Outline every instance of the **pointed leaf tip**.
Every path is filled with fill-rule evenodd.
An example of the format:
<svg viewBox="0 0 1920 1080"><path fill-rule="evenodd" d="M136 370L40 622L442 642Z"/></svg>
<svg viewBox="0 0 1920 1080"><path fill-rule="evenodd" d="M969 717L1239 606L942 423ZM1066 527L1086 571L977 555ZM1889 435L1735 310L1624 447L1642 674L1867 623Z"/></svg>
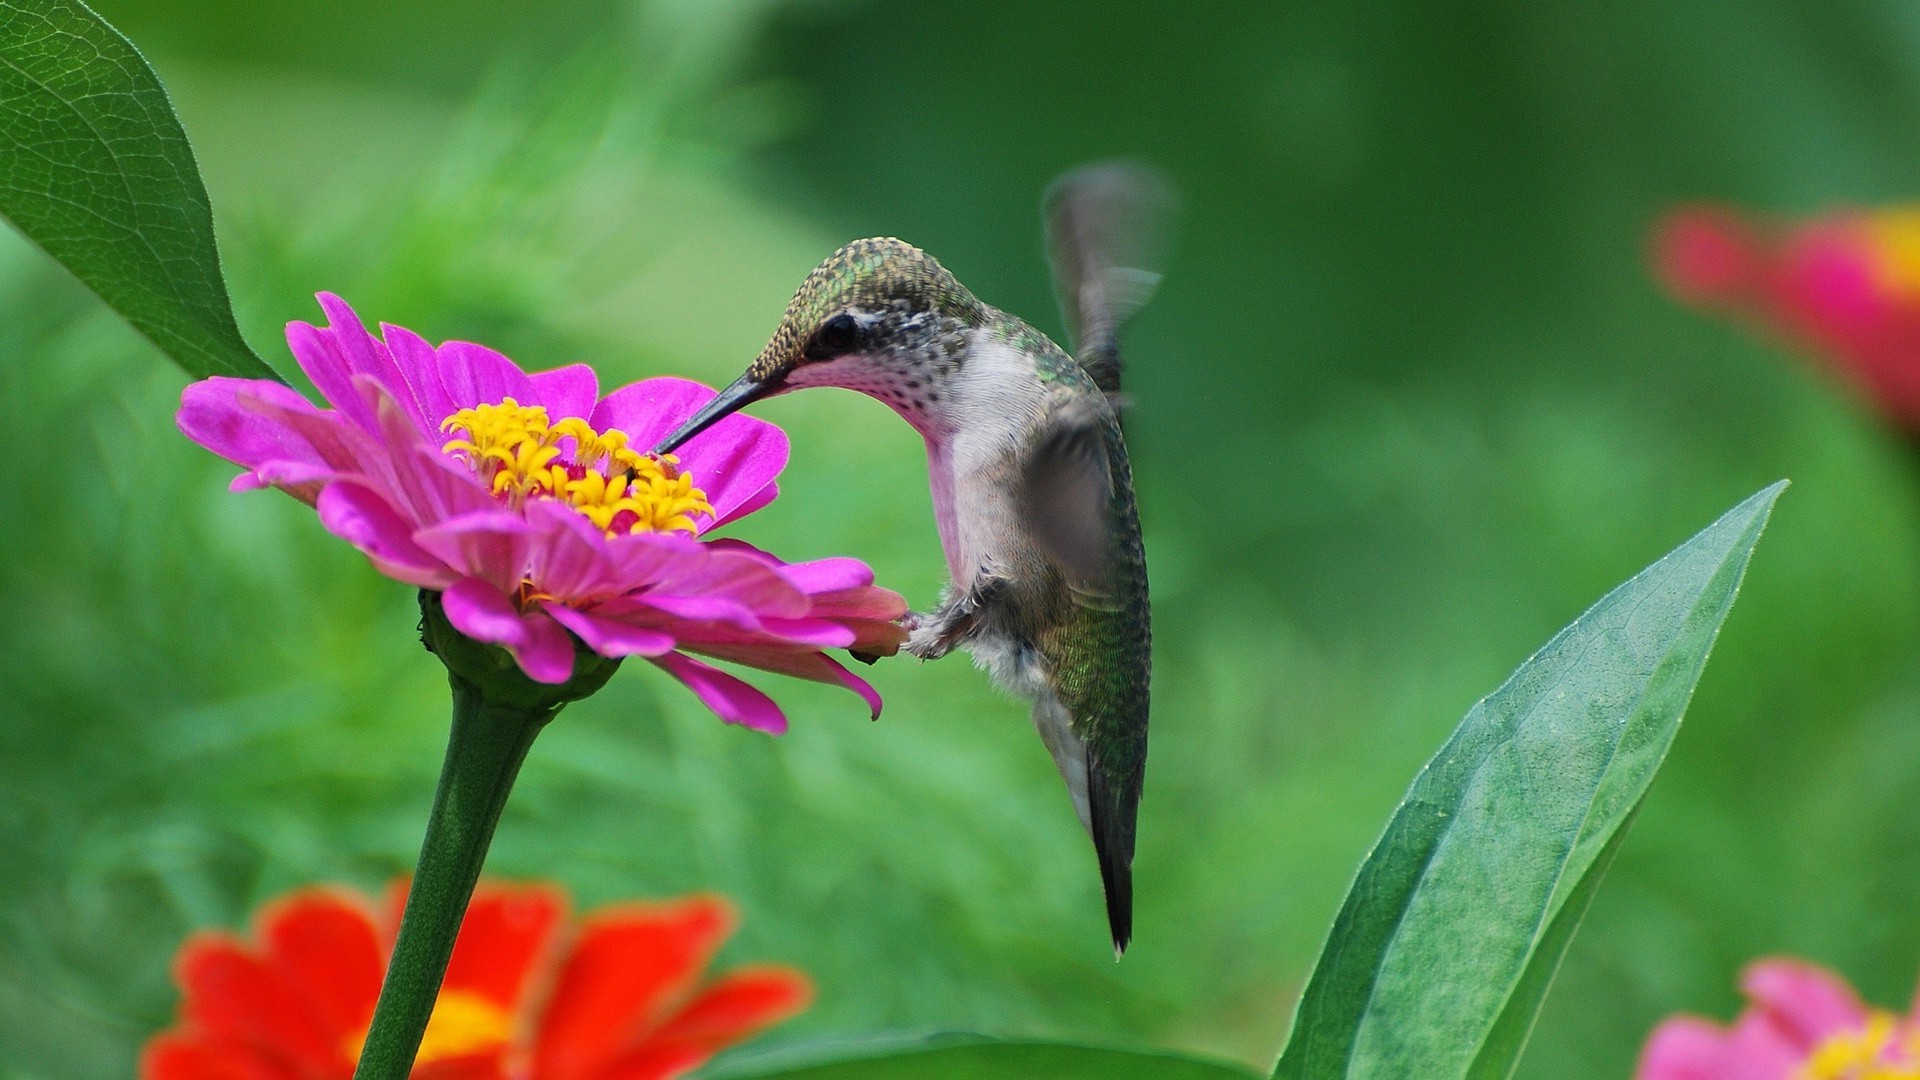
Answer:
<svg viewBox="0 0 1920 1080"><path fill-rule="evenodd" d="M194 376L278 377L247 345L238 330L219 263L209 201L183 129L156 74L131 42L79 0L0 0L0 215L68 269L146 337Z"/></svg>
<svg viewBox="0 0 1920 1080"><path fill-rule="evenodd" d="M1559 961L1671 742L1769 514L1786 482L1759 491L1594 605L1525 662L1499 689L1475 705L1436 756L1422 769L1355 878L1296 1011L1295 1022L1273 1076L1292 1080L1507 1077L1512 1074Z"/></svg>

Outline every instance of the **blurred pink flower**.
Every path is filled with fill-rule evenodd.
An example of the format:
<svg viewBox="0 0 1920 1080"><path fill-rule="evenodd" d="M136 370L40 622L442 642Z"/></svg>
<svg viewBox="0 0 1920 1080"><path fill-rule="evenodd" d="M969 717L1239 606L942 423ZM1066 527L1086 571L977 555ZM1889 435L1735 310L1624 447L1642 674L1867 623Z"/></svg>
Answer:
<svg viewBox="0 0 1920 1080"><path fill-rule="evenodd" d="M1752 964L1743 975L1741 988L1752 1004L1728 1028L1702 1018L1679 1016L1663 1021L1648 1040L1635 1073L1636 1080L1920 1080L1920 1013L1903 1017L1866 1007L1842 979L1819 967L1792 959L1767 959Z"/></svg>
<svg viewBox="0 0 1920 1080"><path fill-rule="evenodd" d="M1780 223L1717 207L1689 207L1670 213L1657 228L1654 247L1655 269L1667 287L1682 300L1745 318L1815 354L1853 383L1891 420L1908 431L1920 432L1920 209L1906 208L1843 211L1797 223Z"/></svg>
<svg viewBox="0 0 1920 1080"><path fill-rule="evenodd" d="M370 335L344 300L319 296L330 325L289 324L289 347L331 409L318 408L279 382L214 377L186 387L177 421L189 438L249 470L234 480L234 491L273 485L316 507L323 526L358 547L383 574L438 593L448 621L466 636L506 648L530 678L548 684L566 683L575 669L574 636L603 657L643 656L687 685L723 719L778 733L787 723L777 704L750 685L688 655L694 653L851 688L878 714L881 701L869 685L821 652L828 647L891 654L904 635L894 622L907 608L899 594L874 586L870 568L850 557L789 564L738 540L702 540L705 533L771 503L789 449L783 431L761 420L736 414L685 445L678 458L642 454L714 394L708 387L682 379L652 378L599 397L596 375L586 364L529 374L500 353L464 341L433 346L403 327L382 326L383 340Z"/></svg>

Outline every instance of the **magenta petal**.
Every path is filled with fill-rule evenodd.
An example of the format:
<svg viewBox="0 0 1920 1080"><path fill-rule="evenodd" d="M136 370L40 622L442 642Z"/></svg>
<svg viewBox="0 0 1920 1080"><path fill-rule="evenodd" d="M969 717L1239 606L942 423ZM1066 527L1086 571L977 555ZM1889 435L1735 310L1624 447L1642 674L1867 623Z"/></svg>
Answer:
<svg viewBox="0 0 1920 1080"><path fill-rule="evenodd" d="M529 677L542 683L561 684L571 677L573 665L572 643L564 629L543 611L519 612L505 595L487 583L469 577L454 583L442 593L442 607L450 623L463 634L476 640L506 647Z"/></svg>
<svg viewBox="0 0 1920 1080"><path fill-rule="evenodd" d="M807 616L812 609L809 599L777 571L750 556L728 551L710 550L706 559L696 564L690 560L674 569L672 574L663 578L649 596L649 600L666 596L681 598L723 598L750 610L757 616L795 618ZM696 615L687 617L726 617Z"/></svg>
<svg viewBox="0 0 1920 1080"><path fill-rule="evenodd" d="M1867 1009L1849 985L1828 971L1811 964L1791 959L1770 959L1755 962L1744 971L1740 988L1762 1009L1772 1017L1783 1033L1809 1049L1834 1033L1863 1027L1868 1019Z"/></svg>
<svg viewBox="0 0 1920 1080"><path fill-rule="evenodd" d="M394 361L419 404L426 432L431 437L440 433L440 423L457 410L442 381L434 347L419 335L405 328L382 323L381 331Z"/></svg>
<svg viewBox="0 0 1920 1080"><path fill-rule="evenodd" d="M773 700L744 681L678 652L648 659L685 684L722 720L774 734L784 733L787 728L787 719Z"/></svg>
<svg viewBox="0 0 1920 1080"><path fill-rule="evenodd" d="M317 298L329 321L329 330L335 341L338 353L349 365L350 374L372 378L385 386L406 411L417 427L424 431L427 425L413 388L383 342L371 335L352 308L336 294L321 292Z"/></svg>
<svg viewBox="0 0 1920 1080"><path fill-rule="evenodd" d="M1814 1048L1783 1031L1773 1016L1758 1008L1746 1011L1737 1019L1729 1033L1725 1072L1733 1080L1770 1080L1791 1078Z"/></svg>
<svg viewBox="0 0 1920 1080"><path fill-rule="evenodd" d="M509 511L497 509L461 514L415 532L412 538L420 547L467 577L483 580L504 594L516 590L525 578L533 531L523 519Z"/></svg>
<svg viewBox="0 0 1920 1080"><path fill-rule="evenodd" d="M761 627L766 633L783 640L820 648L843 648L853 644L857 635L852 629L828 620L811 618L799 619L766 618L761 621Z"/></svg>
<svg viewBox="0 0 1920 1080"><path fill-rule="evenodd" d="M533 529L527 576L538 591L563 602L578 602L610 597L634 589L639 583L628 583L622 575L623 566L610 554L608 538L583 515L558 500L540 498L529 501L524 507L527 523Z"/></svg>
<svg viewBox="0 0 1920 1080"><path fill-rule="evenodd" d="M724 660L826 684L843 686L855 692L869 705L871 718L878 719L882 709L882 698L869 683L823 653L730 644L688 642L686 648Z"/></svg>
<svg viewBox="0 0 1920 1080"><path fill-rule="evenodd" d="M598 399L598 379L590 365L585 364L576 364L529 375L532 392L531 400L521 403L544 405L551 420L556 421L567 417L590 418Z"/></svg>
<svg viewBox="0 0 1920 1080"><path fill-rule="evenodd" d="M1635 1080L1737 1080L1740 1074L1726 1068L1729 1049L1725 1033L1716 1025L1706 1020L1690 1017L1676 1017L1662 1023L1649 1039L1633 1075Z"/></svg>
<svg viewBox="0 0 1920 1080"><path fill-rule="evenodd" d="M216 376L184 387L175 423L190 439L226 459L249 468L274 460L320 461L308 441L274 417L244 407L242 396L270 402L282 410L317 411L301 396L289 388L269 380L251 380Z"/></svg>
<svg viewBox="0 0 1920 1080"><path fill-rule="evenodd" d="M372 412L352 383L353 371L330 331L299 321L288 323L286 334L290 351L315 387L331 406L365 432L373 433L378 430Z"/></svg>
<svg viewBox="0 0 1920 1080"><path fill-rule="evenodd" d="M483 404L496 404L510 396L523 405L530 403L534 396L533 383L513 361L491 349L467 342L451 341L441 345L436 352L441 381L455 410Z"/></svg>
<svg viewBox="0 0 1920 1080"><path fill-rule="evenodd" d="M873 571L861 560L845 557L838 557L784 565L780 570L781 575L808 594L828 593L871 586L875 579Z"/></svg>
<svg viewBox="0 0 1920 1080"><path fill-rule="evenodd" d="M676 646L675 637L662 631L589 614L562 604L549 603L544 607L553 618L584 641L595 653L609 658L636 655L655 657L671 652Z"/></svg>
<svg viewBox="0 0 1920 1080"><path fill-rule="evenodd" d="M324 527L364 551L387 575L416 586L442 590L456 578L446 565L413 542L411 527L377 492L357 482L345 481L330 484L318 495L317 512Z"/></svg>
<svg viewBox="0 0 1920 1080"><path fill-rule="evenodd" d="M763 494L787 463L788 443L784 432L770 423L736 412L686 443L675 453L714 508L715 520L704 528L718 527L766 504L772 498ZM676 378L653 378L621 388L603 399L593 412L592 423L598 429L616 428L627 433L634 448L650 449L714 395L714 391L698 383Z"/></svg>
<svg viewBox="0 0 1920 1080"><path fill-rule="evenodd" d="M428 444L384 387L363 377L357 384L375 412L379 432L386 444L388 481L398 511L423 525L465 514L499 509L499 505L469 467Z"/></svg>
<svg viewBox="0 0 1920 1080"><path fill-rule="evenodd" d="M723 596L711 595L666 595L650 593L637 599L647 606L676 618L696 622L724 622L749 631L757 630L761 624L752 611L738 602Z"/></svg>

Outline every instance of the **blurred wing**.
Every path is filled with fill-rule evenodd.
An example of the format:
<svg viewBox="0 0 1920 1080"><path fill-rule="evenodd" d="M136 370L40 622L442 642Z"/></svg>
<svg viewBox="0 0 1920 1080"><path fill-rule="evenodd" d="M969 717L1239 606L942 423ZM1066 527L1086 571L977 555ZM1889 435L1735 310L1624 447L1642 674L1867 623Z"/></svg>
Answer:
<svg viewBox="0 0 1920 1080"><path fill-rule="evenodd" d="M1175 202L1171 186L1157 173L1133 163L1103 163L1070 172L1051 184L1043 203L1055 286L1080 366L1110 395L1119 391L1121 371L1117 342L1119 328L1149 299L1158 283Z"/></svg>
<svg viewBox="0 0 1920 1080"><path fill-rule="evenodd" d="M1083 601L1100 607L1111 596L1114 555L1112 520L1112 478L1106 441L1109 422L1093 397L1067 406L1055 414L1055 423L1036 445L1025 466L1019 488L1020 510L1046 555L1060 571L1070 588Z"/></svg>

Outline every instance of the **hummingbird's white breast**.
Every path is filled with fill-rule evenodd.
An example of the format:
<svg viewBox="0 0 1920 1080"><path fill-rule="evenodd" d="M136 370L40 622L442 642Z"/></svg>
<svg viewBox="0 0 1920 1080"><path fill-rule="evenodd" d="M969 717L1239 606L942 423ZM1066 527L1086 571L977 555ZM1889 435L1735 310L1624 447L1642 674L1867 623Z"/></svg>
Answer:
<svg viewBox="0 0 1920 1080"><path fill-rule="evenodd" d="M952 581L967 582L980 568L991 566L1001 575L1016 576L1032 557L1027 530L1017 518L1012 488L1019 457L1048 408L1049 395L1028 354L977 328L964 361L946 383L939 408L923 432L927 441L931 487L937 524Z"/></svg>

